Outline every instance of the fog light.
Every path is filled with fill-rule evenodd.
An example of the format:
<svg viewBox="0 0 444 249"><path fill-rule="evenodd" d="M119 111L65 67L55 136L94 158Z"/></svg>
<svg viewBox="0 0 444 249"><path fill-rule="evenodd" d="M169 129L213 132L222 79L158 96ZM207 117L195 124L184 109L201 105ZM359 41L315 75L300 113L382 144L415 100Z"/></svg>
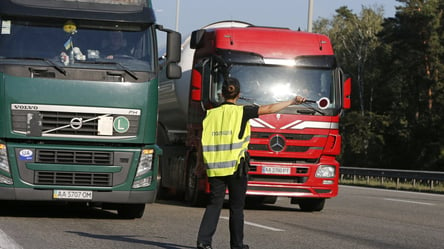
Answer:
<svg viewBox="0 0 444 249"><path fill-rule="evenodd" d="M13 184L13 180L11 178L1 175L0 176L0 184L6 184L11 185Z"/></svg>
<svg viewBox="0 0 444 249"><path fill-rule="evenodd" d="M151 185L152 181L152 176L150 176L136 181L133 183L132 188L138 188L147 187Z"/></svg>
<svg viewBox="0 0 444 249"><path fill-rule="evenodd" d="M332 180L323 180L323 184L326 185L330 185L334 183L334 181Z"/></svg>
<svg viewBox="0 0 444 249"><path fill-rule="evenodd" d="M331 178L335 177L335 171L336 171L334 166L328 165L320 165L317 170L315 176L318 178Z"/></svg>

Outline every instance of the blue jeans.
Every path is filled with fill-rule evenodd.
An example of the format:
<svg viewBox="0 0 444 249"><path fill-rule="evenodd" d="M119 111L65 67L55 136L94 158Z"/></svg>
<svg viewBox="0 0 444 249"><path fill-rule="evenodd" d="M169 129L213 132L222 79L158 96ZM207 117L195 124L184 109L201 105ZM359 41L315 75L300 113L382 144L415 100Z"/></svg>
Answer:
<svg viewBox="0 0 444 249"><path fill-rule="evenodd" d="M229 193L229 200L230 216L229 220L230 238L230 245L232 249L242 248L243 244L244 230L244 213L243 213L245 202L245 198L247 186L247 176L245 175L240 176L232 175L233 176L215 177L209 177L210 191L209 201L200 225L198 236L198 242L208 245L212 245L212 238L215 233L220 216L221 210L223 206L226 188L228 187Z"/></svg>

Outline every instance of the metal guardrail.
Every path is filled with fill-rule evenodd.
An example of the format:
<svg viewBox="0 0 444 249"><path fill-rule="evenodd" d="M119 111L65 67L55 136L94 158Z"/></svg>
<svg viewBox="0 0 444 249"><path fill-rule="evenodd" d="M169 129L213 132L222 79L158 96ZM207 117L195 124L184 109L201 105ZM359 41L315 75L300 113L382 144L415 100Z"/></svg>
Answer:
<svg viewBox="0 0 444 249"><path fill-rule="evenodd" d="M396 182L396 189L398 189L401 183L410 182L414 187L418 184L426 184L431 188L429 189L434 189L434 186L444 182L444 172L430 171L422 171L400 170L388 169L368 168L348 167L344 167L340 166L340 180L342 181L346 179L352 179L353 183L354 183L363 178L367 181L368 185L371 179L377 179L382 186L386 181L391 181Z"/></svg>

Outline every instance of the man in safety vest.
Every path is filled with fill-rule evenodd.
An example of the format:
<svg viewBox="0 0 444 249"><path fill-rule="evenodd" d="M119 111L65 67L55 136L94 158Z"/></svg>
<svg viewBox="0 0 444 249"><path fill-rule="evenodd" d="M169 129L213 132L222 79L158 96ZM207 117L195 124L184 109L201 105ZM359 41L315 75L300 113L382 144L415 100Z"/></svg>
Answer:
<svg viewBox="0 0 444 249"><path fill-rule="evenodd" d="M236 103L240 96L240 85L238 80L234 78L228 78L224 83L222 87L222 95L226 101L221 105L213 109L208 110L205 118L203 122L203 128L201 141L203 154L203 162L206 167L206 171L210 187L210 198L200 225L197 241L197 249L212 249L212 238L216 230L225 195L225 191L228 186L229 193L230 217L229 219L230 239L230 243L231 249L249 249L248 245L243 244L244 230L244 211L245 197L247 188L248 160L248 155L247 151L250 138L250 128L249 119L256 118L260 115L274 113L279 111L291 105L304 103L307 100L299 95L290 100L273 104L260 106L237 106Z"/></svg>

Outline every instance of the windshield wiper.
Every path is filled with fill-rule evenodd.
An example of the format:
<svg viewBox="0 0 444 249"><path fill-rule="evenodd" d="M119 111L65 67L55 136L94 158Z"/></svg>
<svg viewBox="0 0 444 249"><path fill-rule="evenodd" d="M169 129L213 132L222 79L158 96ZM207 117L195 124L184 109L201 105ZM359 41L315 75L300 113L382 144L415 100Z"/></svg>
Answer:
<svg viewBox="0 0 444 249"><path fill-rule="evenodd" d="M66 70L63 68L57 65L52 59L36 57L7 57L4 59L28 60L37 60L46 62L48 64L64 75L66 76Z"/></svg>
<svg viewBox="0 0 444 249"><path fill-rule="evenodd" d="M120 63L119 62L111 61L94 60L92 61L76 61L76 63L78 62L88 64L99 64L110 65L114 65L118 67L126 73L136 80L138 80L138 78L136 74L126 67Z"/></svg>
<svg viewBox="0 0 444 249"><path fill-rule="evenodd" d="M304 114L309 114L314 115L312 114L318 113L324 116L326 115L325 113L321 111L316 108L313 107L307 103L303 103L303 105L310 109L310 111L306 110L305 111L303 110L298 110L299 113Z"/></svg>
<svg viewBox="0 0 444 249"><path fill-rule="evenodd" d="M303 103L309 110L297 110L298 113L305 115L313 115L316 113L318 113L324 116L325 116L325 113L324 113L316 108L315 108L311 106L307 103ZM255 99L243 96L240 96L239 99L243 100L249 103L255 105L259 105L255 103Z"/></svg>
<svg viewBox="0 0 444 249"><path fill-rule="evenodd" d="M243 100L253 105L258 106L259 106L255 101L255 99L247 97L241 96L240 95L239 99Z"/></svg>
<svg viewBox="0 0 444 249"><path fill-rule="evenodd" d="M57 70L61 73L66 76L66 70L63 68L59 66L51 59L45 59L43 60L51 65Z"/></svg>

